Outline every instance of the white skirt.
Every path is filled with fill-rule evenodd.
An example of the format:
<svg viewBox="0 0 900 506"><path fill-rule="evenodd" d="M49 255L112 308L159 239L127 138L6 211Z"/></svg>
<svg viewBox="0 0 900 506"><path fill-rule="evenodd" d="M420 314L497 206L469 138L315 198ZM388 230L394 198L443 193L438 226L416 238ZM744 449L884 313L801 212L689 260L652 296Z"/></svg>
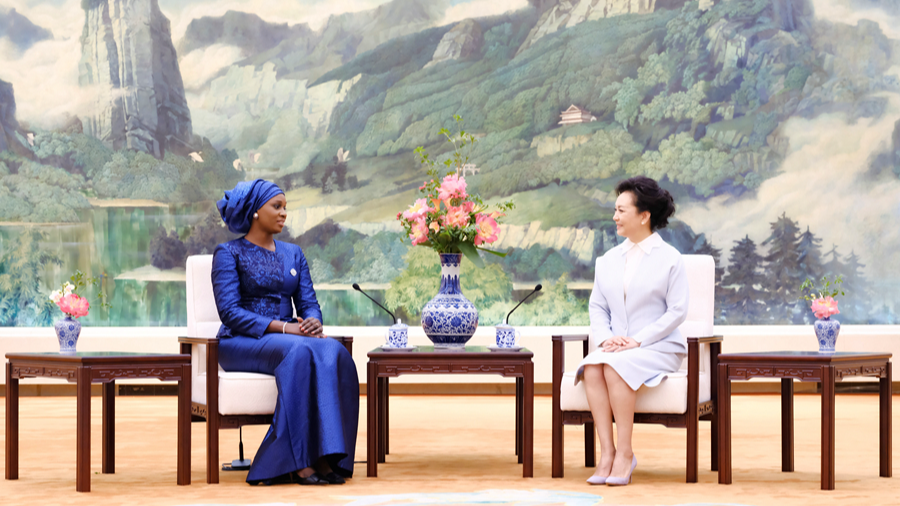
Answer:
<svg viewBox="0 0 900 506"><path fill-rule="evenodd" d="M608 364L619 374L632 390L637 391L642 384L651 387L656 386L668 377L668 374L679 370L686 356L683 346L675 342L663 340L646 347L639 347L619 352L606 352L601 348L594 351L584 358L579 364L575 380L576 384L582 380L584 365Z"/></svg>

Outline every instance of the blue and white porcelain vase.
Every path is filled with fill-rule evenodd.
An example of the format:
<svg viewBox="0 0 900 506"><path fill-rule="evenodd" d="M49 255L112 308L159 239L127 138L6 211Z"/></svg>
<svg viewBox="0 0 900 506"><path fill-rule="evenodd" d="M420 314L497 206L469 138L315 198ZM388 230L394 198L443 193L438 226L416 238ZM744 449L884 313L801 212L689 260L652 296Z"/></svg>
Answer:
<svg viewBox="0 0 900 506"><path fill-rule="evenodd" d="M476 331L478 324L478 312L474 305L462 295L460 287L460 263L462 259L462 253L440 253L441 267L441 282L438 294L425 305L422 311L421 320L426 335L434 344L435 348L462 349Z"/></svg>
<svg viewBox="0 0 900 506"><path fill-rule="evenodd" d="M832 320L828 317L816 320L813 325L818 341L820 353L834 353L836 341L840 330L840 322L836 320Z"/></svg>
<svg viewBox="0 0 900 506"><path fill-rule="evenodd" d="M64 317L56 322L54 326L57 335L61 354L75 354L77 343L81 330L81 323L76 319L69 315L65 315Z"/></svg>

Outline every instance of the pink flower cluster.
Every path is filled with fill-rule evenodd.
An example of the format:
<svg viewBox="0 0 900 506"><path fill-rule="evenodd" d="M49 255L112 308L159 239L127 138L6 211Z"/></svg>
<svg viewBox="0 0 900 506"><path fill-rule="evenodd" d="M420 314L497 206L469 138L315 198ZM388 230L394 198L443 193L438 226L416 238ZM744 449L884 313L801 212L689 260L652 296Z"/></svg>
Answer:
<svg viewBox="0 0 900 506"><path fill-rule="evenodd" d="M830 296L822 298L816 299L812 301L811 308L817 318L826 318L839 313L838 306L838 302Z"/></svg>
<svg viewBox="0 0 900 506"><path fill-rule="evenodd" d="M474 238L469 236L476 246L493 243L498 239L499 231L498 217L503 215L498 212L487 214L479 212L475 202L468 200L467 185L465 179L457 174L451 174L444 177L440 185L426 181L419 189L425 193L427 198L419 198L406 210L396 215L408 227L409 237L413 245L426 244L444 231L465 229L474 224Z"/></svg>
<svg viewBox="0 0 900 506"><path fill-rule="evenodd" d="M60 297L56 303L62 312L76 318L88 315L90 307L89 301L83 297L73 293L69 293Z"/></svg>
<svg viewBox="0 0 900 506"><path fill-rule="evenodd" d="M438 198L448 204L451 199L463 199L467 198L466 188L467 184L464 179L457 174L452 174L445 177L439 189L439 193Z"/></svg>

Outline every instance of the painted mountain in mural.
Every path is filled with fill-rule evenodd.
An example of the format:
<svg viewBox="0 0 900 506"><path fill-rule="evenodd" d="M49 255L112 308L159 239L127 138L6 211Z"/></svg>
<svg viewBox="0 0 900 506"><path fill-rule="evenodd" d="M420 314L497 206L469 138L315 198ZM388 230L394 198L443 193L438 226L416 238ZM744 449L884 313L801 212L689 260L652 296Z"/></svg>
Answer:
<svg viewBox="0 0 900 506"><path fill-rule="evenodd" d="M167 150L185 155L192 150L192 126L176 54L172 41L169 21L159 9L157 0L136 0L125 2L116 2L112 0L90 0L84 3L85 20L79 78L79 83L84 87L90 88L97 98L93 112L82 120L86 133L99 139L112 150L129 149L149 153L160 159Z"/></svg>
<svg viewBox="0 0 900 506"><path fill-rule="evenodd" d="M21 51L28 50L33 44L42 40L51 39L53 36L52 32L31 22L28 18L19 13L13 8L8 9L0 5L0 39L7 38L10 42L17 50Z"/></svg>
<svg viewBox="0 0 900 506"><path fill-rule="evenodd" d="M859 0L533 0L521 9L490 15L451 16L464 2L389 1L364 12L336 12L311 27L309 19L263 15L251 8L206 12L200 7L178 11L195 17L174 23L185 30L173 45L163 18L153 18L154 1L135 0L143 9L149 54L118 55L130 40L115 31L131 22L90 25L83 63L103 86L99 106L79 115L85 131L37 128L20 116L21 134L34 133L26 155L0 151L8 175L0 175L0 191L22 205L0 207L0 222L40 222L53 234L64 220L92 230L58 243L109 244L89 265L113 276L129 311L148 306L148 314L116 314L142 322L181 322L183 288L164 284L187 254L207 252L227 237L211 201L238 179L271 178L288 191L288 239L303 246L331 323L380 323L347 288L350 282L374 283L378 296L413 322L436 265L425 250L401 242L395 214L414 200L425 175L412 150L421 145L441 161L448 155L439 128L452 126L455 113L478 140L470 154L475 170L467 175L469 189L491 202L511 198L518 204L495 247L509 253L466 281L487 322L497 321L523 284L542 282L549 288L520 315L531 324L584 324L594 259L618 243L612 218L615 182L638 173L659 179L675 196L679 211L662 236L682 251L716 256L719 323L799 323L811 317L796 295L804 278L843 274L849 289L840 316L846 322L895 322L900 280L891 267L900 261L900 233L882 224L900 197L900 38L879 2ZM146 111L149 98L167 94L184 100L164 115L176 122L163 136L140 120L142 149L111 134L121 111ZM149 61L146 85L116 87L109 65ZM844 21L838 14L855 6L873 14ZM174 137L191 146L196 158L172 151ZM173 135L186 117L192 136Z"/></svg>

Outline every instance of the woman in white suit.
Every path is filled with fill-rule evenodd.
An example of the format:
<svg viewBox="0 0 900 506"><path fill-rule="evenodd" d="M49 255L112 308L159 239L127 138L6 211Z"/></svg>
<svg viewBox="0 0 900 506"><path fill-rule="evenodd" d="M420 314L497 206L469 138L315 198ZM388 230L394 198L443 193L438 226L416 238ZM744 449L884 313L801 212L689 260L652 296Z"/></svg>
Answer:
<svg viewBox="0 0 900 506"><path fill-rule="evenodd" d="M631 446L636 392L641 385L656 386L670 373L678 370L687 352L686 340L676 328L686 319L689 297L688 280L680 253L662 240L655 231L666 226L675 209L673 197L651 178L637 176L618 183L614 219L618 235L627 238L596 261L595 281L589 304L592 340L598 347L581 362L576 382L584 380L587 398L600 441L601 457L595 472L587 481L592 484L627 485L638 462ZM614 414L618 435L614 444L612 420Z"/></svg>

